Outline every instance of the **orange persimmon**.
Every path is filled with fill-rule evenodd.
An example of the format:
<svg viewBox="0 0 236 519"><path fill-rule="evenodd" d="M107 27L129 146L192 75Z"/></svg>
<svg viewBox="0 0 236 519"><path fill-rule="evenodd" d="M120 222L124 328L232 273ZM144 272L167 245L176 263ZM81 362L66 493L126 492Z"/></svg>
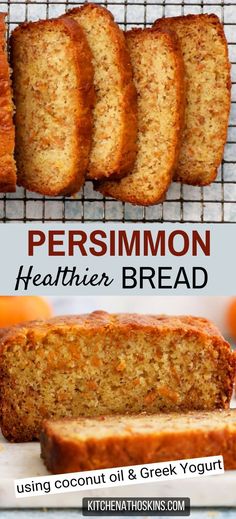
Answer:
<svg viewBox="0 0 236 519"><path fill-rule="evenodd" d="M6 327L17 324L22 322L29 321L37 319L46 319L51 317L53 313L50 305L47 300L42 297L36 296L0 296L0 328Z"/></svg>
<svg viewBox="0 0 236 519"><path fill-rule="evenodd" d="M229 336L236 340L236 297L233 297L229 302L226 311L226 324Z"/></svg>

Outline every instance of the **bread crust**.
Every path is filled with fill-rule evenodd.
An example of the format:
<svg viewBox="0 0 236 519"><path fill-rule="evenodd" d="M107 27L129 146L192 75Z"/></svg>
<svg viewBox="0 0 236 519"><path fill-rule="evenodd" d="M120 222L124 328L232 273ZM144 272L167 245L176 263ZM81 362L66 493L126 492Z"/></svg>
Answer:
<svg viewBox="0 0 236 519"><path fill-rule="evenodd" d="M43 418L54 416L59 418L55 407L40 409L40 421L36 424L29 421L31 411L18 415L18 407L11 400L9 389L13 382L11 373L8 366L9 358L17 347L18 354L14 353L14 362L22 362L25 353L26 359L35 354L35 364L41 359L41 346L50 343L50 337L56 337L57 343L66 336L76 337L76 330L87 344L96 339L96 348L100 340L102 349L109 347L118 352L113 354L119 359L120 351L132 339L136 341L142 335L151 345L153 340L157 348L159 339L165 341L171 332L174 341L178 337L189 342L202 341L202 345L206 345L207 354L214 360L214 368L217 375L217 394L214 398L213 408L228 408L232 393L235 374L236 359L229 346L217 330L208 320L189 316L183 317L151 316L132 314L108 314L104 312L94 312L87 315L59 317L45 321L37 321L14 327L1 336L0 345L0 403L1 425L4 436L11 441L28 441L38 437L40 423ZM67 374L66 366L71 370L76 369L69 365L64 366L64 362L55 350L54 354L58 359L58 363L53 368L45 361L43 365L45 373L44 391L46 380L50 380L63 368ZM199 407L199 400L193 400L191 394L185 396L184 402L176 403L174 393L173 402L171 393L171 408L185 410ZM155 400L158 389L147 394L138 409L153 412L157 411ZM17 383L14 377L14 396L17 392ZM72 405L70 398L75 398L73 390L68 401ZM168 397L166 403L166 410L170 409ZM73 416L67 411L66 417ZM20 352L20 360L16 360ZM93 353L89 354L93 360ZM108 408L113 409L107 403ZM137 358L136 363L141 361ZM113 411L115 415L118 411Z"/></svg>
<svg viewBox="0 0 236 519"><path fill-rule="evenodd" d="M133 74L129 54L126 45L124 34L116 23L112 14L105 8L100 5L92 4L85 4L81 7L69 10L65 17L71 17L79 21L79 14L95 12L97 19L106 20L107 24L107 29L112 44L115 49L114 59L118 65L119 71L119 75L116 79L119 84L120 91L122 98L121 104L122 120L120 127L120 136L116 153L107 157L107 166L101 169L96 163L89 163L87 174L88 179L116 178L120 178L126 175L133 167L135 161L137 150L136 137L137 139L137 95L133 80Z"/></svg>
<svg viewBox="0 0 236 519"><path fill-rule="evenodd" d="M221 346L231 351L230 345L223 337L217 328L212 322L205 318L186 315L175 316L125 313L113 314L100 310L88 314L70 315L54 317L47 320L36 320L23 323L10 327L0 329L0 355L4 348L10 347L16 341L24 342L30 334L30 348L34 347L38 340L42 339L50 331L56 330L63 334L64 328L75 326L86 332L93 330L93 332L98 330L114 328L127 329L127 333L135 329L144 329L156 331L157 327L160 332L167 328L175 331L180 329L192 335L198 334L204 338L208 336L215 339L219 347ZM236 355L232 352L232 356ZM236 358L234 363L236 366Z"/></svg>
<svg viewBox="0 0 236 519"><path fill-rule="evenodd" d="M5 19L6 13L0 13L0 192L15 192L16 188L16 167L14 159L15 131L13 123L13 110L12 93L10 75L10 69L8 64L7 55L5 33L6 29L5 24Z"/></svg>
<svg viewBox="0 0 236 519"><path fill-rule="evenodd" d="M57 27L70 38L77 72L78 98L78 103L81 108L74 130L75 140L77 144L73 154L73 167L71 168L70 179L66 178L61 187L56 189L48 184L41 185L37 182L29 181L27 177L27 173L24 169L24 157L21 157L21 151L19 143L20 121L16 121L18 128L16 134L16 159L18 163L18 184L30 190L45 195L54 196L71 195L77 193L83 184L85 179L85 174L88 163L91 146L92 132L92 110L95 100L95 93L93 83L93 70L91 53L87 41L86 37L82 29L74 20L67 18L59 18L61 19L42 20L35 22L23 23L14 30L11 36L11 58L13 70L13 88L17 78L14 70L16 62L15 51L18 44L18 39L23 31L27 31L33 35L35 30L45 27L45 24L55 28ZM17 97L15 100L17 108Z"/></svg>
<svg viewBox="0 0 236 519"><path fill-rule="evenodd" d="M150 194L145 191L145 184L141 190L136 186L134 180L134 185L130 188L130 177L132 180L132 170L127 178L116 182L104 181L94 183L95 190L99 191L106 196L110 196L121 201L131 203L135 205L148 206L163 202L173 177L174 170L178 161L182 138L182 133L184 121L185 103L185 93L184 70L182 55L179 46L178 39L172 31L164 30L157 31L152 29L132 29L126 33L126 40L137 39L142 42L151 34L153 38L158 39L161 37L166 40L166 44L169 48L175 63L175 70L174 81L177 86L176 91L176 105L178 108L175 114L175 121L172 123L176 131L174 139L172 143L172 160L169 169L165 173L165 178L157 187L154 193ZM152 182L151 177L149 182Z"/></svg>
<svg viewBox="0 0 236 519"><path fill-rule="evenodd" d="M153 25L154 29L167 29L175 31L175 24L184 24L188 29L194 24L204 27L207 24L211 24L214 28L222 45L225 59L224 68L225 75L224 110L224 122L221 126L221 144L215 156L215 160L208 163L204 160L198 159L193 159L191 149L189 151L189 160L184 160L180 152L180 159L175 171L174 180L182 182L191 185L203 186L208 185L214 181L217 175L217 172L222 160L224 149L227 139L228 120L230 111L231 99L231 84L230 71L231 67L229 59L227 41L225 35L223 26L218 17L214 14L203 14L193 15L191 14L184 16L165 18L157 20ZM186 137L186 126L184 132L184 138L183 143L185 143ZM209 141L209 146L212 144Z"/></svg>
<svg viewBox="0 0 236 519"><path fill-rule="evenodd" d="M150 463L159 463L178 460L223 455L225 470L235 470L236 466L236 410L229 411L201 412L195 413L191 412L184 414L171 413L167 415L169 422L165 430L158 430L148 433L144 429L140 432L135 431L135 419L140 416L133 416L133 426L130 427L130 418L127 424L127 432L120 435L112 432L103 438L96 437L96 433L99 429L100 422L109 422L110 417L101 417L91 420L98 424L94 431L94 437L79 439L68 437L63 433L63 424L71 421L61 420L56 422L56 429L52 421L44 421L40 437L41 447L41 455L48 470L55 474L85 471L132 465L144 465ZM221 427L215 429L211 422L217 414L224 421ZM192 430L185 430L184 419L193 420ZM209 430L202 428L201 417L209 419ZM183 427L178 431L175 426L175 420L183 420ZM78 422L86 436L86 426L81 418ZM151 416L144 414L147 425ZM117 416L117 424L120 417L125 424L125 417ZM230 419L231 423L227 424L227 414ZM232 415L235 419L235 423L232 426ZM196 416L199 421L196 425ZM158 415L155 416L158 421Z"/></svg>

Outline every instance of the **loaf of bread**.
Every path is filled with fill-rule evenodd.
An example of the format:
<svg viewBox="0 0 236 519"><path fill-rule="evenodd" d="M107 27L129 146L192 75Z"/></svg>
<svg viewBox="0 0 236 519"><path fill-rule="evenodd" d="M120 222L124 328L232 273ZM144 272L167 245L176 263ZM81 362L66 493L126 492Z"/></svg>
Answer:
<svg viewBox="0 0 236 519"><path fill-rule="evenodd" d="M177 163L180 147L185 103L182 56L174 34L159 31L135 29L125 34L131 58L138 97L138 151L135 166L131 174L117 182L108 180L97 184L96 188L105 195L130 203L147 206L162 201L172 179L174 169Z"/></svg>
<svg viewBox="0 0 236 519"><path fill-rule="evenodd" d="M212 182L217 174L217 169L221 162L227 135L227 130L230 105L230 67L228 55L227 43L222 25L215 14L202 14L156 20L154 25L157 29L170 30L175 32L179 40L184 60L186 80L186 101L185 124L179 161L176 171L175 179L188 184L203 186Z"/></svg>
<svg viewBox="0 0 236 519"><path fill-rule="evenodd" d="M113 17L109 11L103 7L96 4L85 4L84 6L70 10L66 16L71 17L81 25L86 34L93 58L96 101L93 114L94 118L93 139L87 178L92 179L98 179L111 176L120 177L130 172L134 165L136 154L137 120L136 91L134 86L130 61L123 33L115 22Z"/></svg>
<svg viewBox="0 0 236 519"><path fill-rule="evenodd" d="M83 184L91 147L92 131L92 107L94 100L92 58L86 37L83 31L75 21L68 18L64 19L50 20L22 24L13 31L11 39L11 56L13 68L13 85L16 110L16 158L18 170L18 183L28 189L46 195L70 195L77 192Z"/></svg>
<svg viewBox="0 0 236 519"><path fill-rule="evenodd" d="M159 411L228 408L231 396L235 374L235 358L228 344L211 323L204 319L191 317L150 316L131 314L108 314L104 312L95 312L88 315L55 318L51 320L34 322L14 328L0 340L0 391L1 399L0 410L2 431L6 438L15 441L28 441L38 437L43 418L77 417L146 412L153 413Z"/></svg>
<svg viewBox="0 0 236 519"><path fill-rule="evenodd" d="M130 416L125 415L52 421L44 421L40 437L41 443L41 454L48 470L54 473L66 473L102 469L122 466L137 465L203 457L223 455L225 470L236 469L236 410L219 411L208 412L162 413L150 415L142 414Z"/></svg>
<svg viewBox="0 0 236 519"><path fill-rule="evenodd" d="M16 168L14 156L15 132L13 122L13 111L12 92L10 78L10 70L7 57L6 41L5 36L6 31L5 22L6 13L0 13L0 192L14 192L16 189Z"/></svg>

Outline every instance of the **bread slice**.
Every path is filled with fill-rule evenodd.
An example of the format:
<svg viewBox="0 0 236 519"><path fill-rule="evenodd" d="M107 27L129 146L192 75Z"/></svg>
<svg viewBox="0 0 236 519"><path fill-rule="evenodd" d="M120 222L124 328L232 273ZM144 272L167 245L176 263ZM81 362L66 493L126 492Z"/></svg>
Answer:
<svg viewBox="0 0 236 519"><path fill-rule="evenodd" d="M173 171L176 165L180 147L185 103L183 77L183 66L181 54L175 37L168 33L155 31L148 29L136 29L127 32L126 37L134 73L134 78L138 96L138 153L134 168L130 175L118 182L105 181L96 185L97 189L105 195L127 202L139 205L150 205L162 201L172 179Z"/></svg>
<svg viewBox="0 0 236 519"><path fill-rule="evenodd" d="M66 473L102 469L122 466L137 465L212 456L222 455L224 459L224 468L228 470L236 469L236 410L223 411L176 413L162 413L151 415L142 414L131 416L112 416L93 418L80 418L72 420L46 421L42 425L41 442L41 455L49 471L53 473Z"/></svg>
<svg viewBox="0 0 236 519"><path fill-rule="evenodd" d="M202 14L157 20L154 25L157 29L171 30L175 32L180 42L184 60L186 79L186 96L187 106L185 114L185 125L179 161L176 170L175 179L188 184L203 186L211 183L217 175L217 169L221 162L227 135L227 130L230 107L230 65L228 55L227 43L224 33L224 29L217 16L213 14Z"/></svg>
<svg viewBox="0 0 236 519"><path fill-rule="evenodd" d="M5 20L6 13L0 13L0 192L14 192L16 189L16 168L14 156L15 132L13 122L13 109L12 94L10 76L10 70L7 57L6 41L5 36L6 31Z"/></svg>
<svg viewBox="0 0 236 519"><path fill-rule="evenodd" d="M229 346L211 323L204 319L191 317L175 317L122 314L113 315L101 311L86 315L57 318L47 321L29 323L23 326L15 327L2 338L0 344L0 367L1 423L3 434L9 439L15 441L27 441L38 437L43 418L73 417L146 412L153 413L159 411L228 408L231 397L235 372L235 358Z"/></svg>
<svg viewBox="0 0 236 519"><path fill-rule="evenodd" d="M136 155L137 117L136 94L132 76L132 70L123 32L114 21L113 17L109 11L103 7L96 4L85 4L84 6L70 10L66 16L74 19L81 25L86 34L93 58L96 99L94 110L93 142L87 176L90 179L98 179L111 176L120 177L128 173L133 167Z"/></svg>
<svg viewBox="0 0 236 519"><path fill-rule="evenodd" d="M12 56L14 96L16 107L16 156L18 171L18 183L28 189L46 195L70 195L77 192L83 184L88 161L91 144L92 126L92 105L94 100L92 59L87 41L83 31L76 22L70 19L56 19L22 24L14 30L11 39L11 52Z"/></svg>

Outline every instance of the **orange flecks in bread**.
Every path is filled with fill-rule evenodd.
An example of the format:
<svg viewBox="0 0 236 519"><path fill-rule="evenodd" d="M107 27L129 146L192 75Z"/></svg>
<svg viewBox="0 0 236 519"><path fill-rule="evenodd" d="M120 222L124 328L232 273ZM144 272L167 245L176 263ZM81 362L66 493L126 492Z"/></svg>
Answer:
<svg viewBox="0 0 236 519"><path fill-rule="evenodd" d="M95 470L120 466L137 465L145 465L151 463L158 463L175 460L222 455L224 459L224 469L229 470L236 470L236 410L219 411L210 412L162 413L152 415L142 414L131 416L124 415L93 418L80 418L72 420L45 421L42 428L41 439L41 453L48 470L54 473L67 473L88 470Z"/></svg>
<svg viewBox="0 0 236 519"><path fill-rule="evenodd" d="M96 100L93 113L93 129L92 146L88 168L87 179L98 179L110 177L121 177L130 172L133 167L136 155L137 119L136 92L133 80L130 59L123 32L115 22L111 13L102 6L95 4L85 4L84 6L68 11L66 17L72 18L80 24L86 35L91 50L94 69L94 81L96 93Z"/></svg>
<svg viewBox="0 0 236 519"><path fill-rule="evenodd" d="M104 312L95 312L88 315L59 317L54 319L32 322L11 329L2 334L0 345L0 410L2 431L6 438L17 441L27 441L38 437L42 421L46 417L58 418L63 417L92 416L111 414L191 410L191 409L212 410L216 408L228 408L232 393L235 370L236 359L228 344L210 322L202 318L157 316L130 314L108 314ZM180 374L179 378L173 375L173 364ZM163 353L161 357L155 355L159 346ZM63 395L63 399L58 400L58 393ZM45 406L45 415L41 406Z"/></svg>
<svg viewBox="0 0 236 519"><path fill-rule="evenodd" d="M64 400L64 402L68 400L68 395L66 390L62 391L58 391L57 396L59 402L63 402Z"/></svg>
<svg viewBox="0 0 236 519"><path fill-rule="evenodd" d="M98 386L97 382L93 380L89 380L86 385L87 385L88 390L95 390L99 387Z"/></svg>
<svg viewBox="0 0 236 519"><path fill-rule="evenodd" d="M16 110L16 157L18 172L18 183L29 190L52 196L75 194L83 184L88 163L92 137L92 110L94 102L93 71L92 58L85 34L82 29L73 19L65 18L54 20L47 20L31 23L20 24L13 32L11 38L11 56L13 67L13 87Z"/></svg>
<svg viewBox="0 0 236 519"><path fill-rule="evenodd" d="M96 189L105 195L127 202L139 205L150 205L162 201L172 179L173 173L178 159L181 142L185 102L183 72L183 60L175 36L168 33L155 31L148 29L142 30L136 29L126 33L126 39L130 54L134 73L134 80L138 95L138 118L137 157L134 167L128 176L116 182L109 180L95 184Z"/></svg>
<svg viewBox="0 0 236 519"><path fill-rule="evenodd" d="M167 386L158 386L157 390L159 394L163 397L168 399L174 403L177 403L179 398L179 394L176 392L172 390Z"/></svg>
<svg viewBox="0 0 236 519"><path fill-rule="evenodd" d="M126 362L123 360L121 360L116 366L116 371L121 372L125 370L126 366Z"/></svg>
<svg viewBox="0 0 236 519"><path fill-rule="evenodd" d="M101 365L101 361L99 357L95 356L93 356L91 360L93 366L95 367L99 367Z"/></svg>
<svg viewBox="0 0 236 519"><path fill-rule="evenodd" d="M148 404L152 404L156 399L158 395L157 394L157 390L155 389L153 389L149 391L147 395L144 399L145 403Z"/></svg>
<svg viewBox="0 0 236 519"><path fill-rule="evenodd" d="M73 343L73 344L68 345L68 348L72 356L73 357L78 360L81 358L81 355L79 350L78 349L77 345Z"/></svg>
<svg viewBox="0 0 236 519"><path fill-rule="evenodd" d="M231 87L230 72L227 43L223 27L218 17L214 14L202 14L160 19L155 22L154 27L158 29L174 31L178 39L183 56L186 81L186 106L182 145L175 175L176 179L188 184L204 186L212 182L216 177L217 169L221 162L226 139L230 106L230 91Z"/></svg>

